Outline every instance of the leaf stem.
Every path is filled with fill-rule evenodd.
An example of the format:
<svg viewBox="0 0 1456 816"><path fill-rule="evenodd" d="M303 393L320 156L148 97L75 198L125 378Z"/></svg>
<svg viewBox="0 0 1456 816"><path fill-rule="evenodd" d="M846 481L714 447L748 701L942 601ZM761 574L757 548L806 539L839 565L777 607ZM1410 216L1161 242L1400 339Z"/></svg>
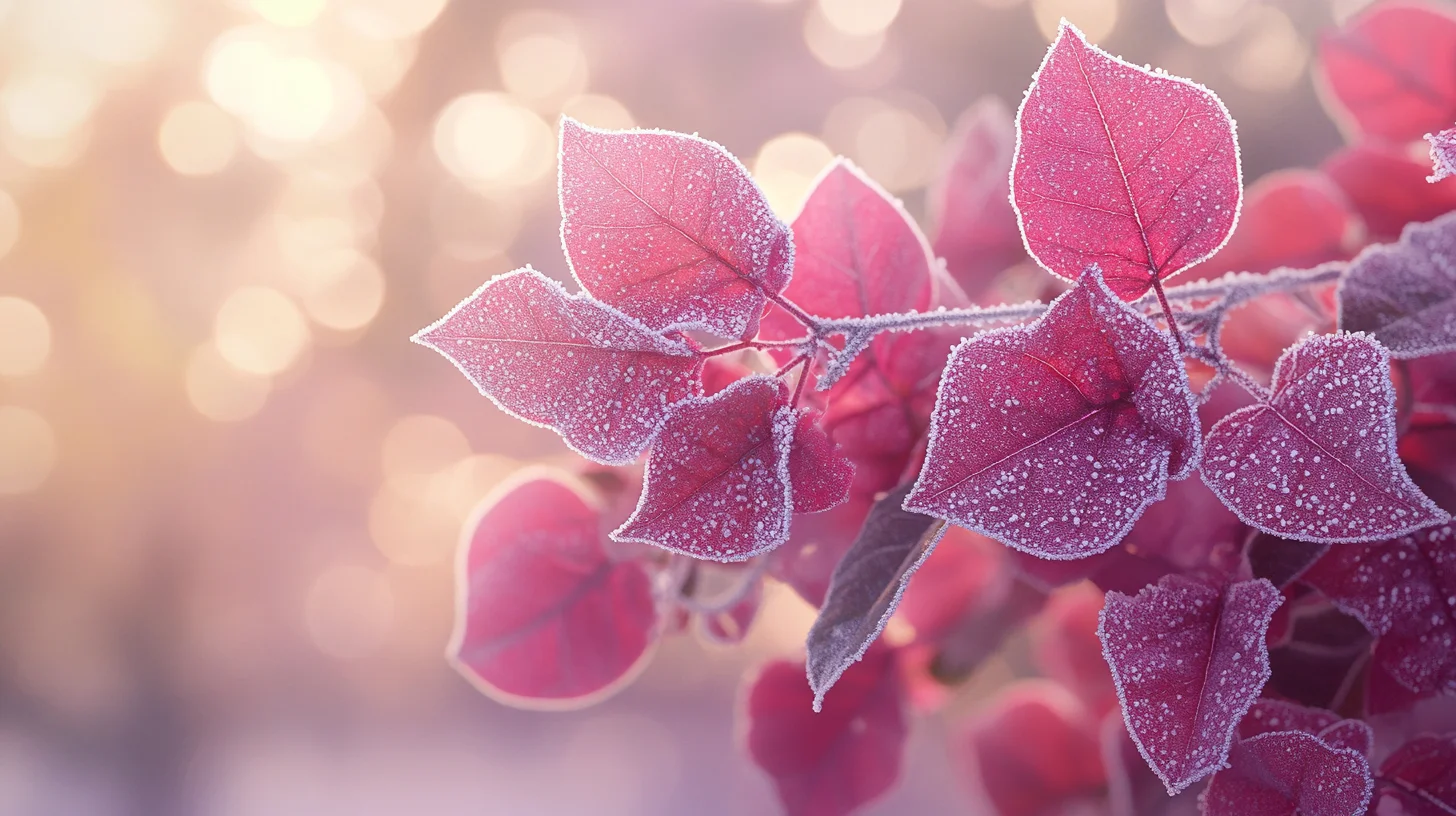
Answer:
<svg viewBox="0 0 1456 816"><path fill-rule="evenodd" d="M699 356L705 358L713 357L750 349L789 348L804 346L814 338L807 336L798 339L777 341L766 341L760 340L744 341L721 347L699 352Z"/></svg>
<svg viewBox="0 0 1456 816"><path fill-rule="evenodd" d="M780 307L802 325L811 330L816 336L820 334L822 322L780 294L768 294L768 299Z"/></svg>
<svg viewBox="0 0 1456 816"><path fill-rule="evenodd" d="M1176 342L1180 354L1186 354L1188 346L1179 328L1177 320L1160 280L1155 276L1152 280L1152 289L1156 295L1168 328Z"/></svg>

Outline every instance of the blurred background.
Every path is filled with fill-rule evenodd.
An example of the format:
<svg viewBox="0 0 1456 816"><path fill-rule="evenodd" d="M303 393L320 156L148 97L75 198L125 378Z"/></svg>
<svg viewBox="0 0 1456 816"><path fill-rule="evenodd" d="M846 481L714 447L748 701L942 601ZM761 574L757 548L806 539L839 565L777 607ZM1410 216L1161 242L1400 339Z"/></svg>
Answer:
<svg viewBox="0 0 1456 816"><path fill-rule="evenodd" d="M1319 33L1362 5L1347 0L257 0L0 0L0 814L139 816L277 814L756 814L776 811L771 785L740 756L731 718L741 675L759 660L799 649L813 612L778 590L745 647L730 650L672 637L633 687L589 711L545 715L509 710L478 695L443 662L452 608L451 558L461 521L492 486L527 461L573 461L554 435L503 416L446 362L406 339L493 275L527 263L564 279L555 196L555 119L564 112L600 127L647 126L702 133L744 158L786 219L831 155L848 154L917 214L954 118L983 93L1017 103L1064 13L1109 51L1194 78L1217 91L1238 120L1246 182L1281 166L1313 166L1341 142L1316 100L1308 69ZM918 721L901 785L870 813L976 813L945 750L944 721Z"/></svg>

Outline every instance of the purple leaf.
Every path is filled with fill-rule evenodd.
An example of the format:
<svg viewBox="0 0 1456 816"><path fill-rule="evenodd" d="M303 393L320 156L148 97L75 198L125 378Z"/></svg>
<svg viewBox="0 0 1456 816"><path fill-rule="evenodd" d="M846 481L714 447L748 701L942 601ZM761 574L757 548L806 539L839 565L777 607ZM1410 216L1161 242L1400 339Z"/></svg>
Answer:
<svg viewBox="0 0 1456 816"><path fill-rule="evenodd" d="M1145 760L1173 795L1223 766L1238 725L1270 676L1265 636L1271 617L1283 598L1271 583L1263 580L1240 582L1220 588L1174 574L1132 596L1109 592L1098 629L1105 656L1112 670L1127 727Z"/></svg>
<svg viewBox="0 0 1456 816"><path fill-rule="evenodd" d="M583 296L571 296L557 283L527 267L492 279L434 324L416 334L413 340L444 355L502 410L525 421L556 430L572 449L595 461L610 464L629 464L648 446L671 407L697 394L701 358L689 344L659 335L635 319Z"/></svg>
<svg viewBox="0 0 1456 816"><path fill-rule="evenodd" d="M643 490L634 514L611 535L616 540L648 543L692 557L721 561L741 561L779 546L787 539L793 507L789 463L795 417L778 380L760 375L742 379L713 397L697 398L673 409L650 452Z"/></svg>
<svg viewBox="0 0 1456 816"><path fill-rule="evenodd" d="M1167 480L1185 478L1199 457L1199 423L1187 375L1171 338L1113 294L1094 267L1089 269L1074 288L1054 301L1042 318L1030 325L983 332L962 342L952 354L939 388L926 461L905 508L947 519L1029 553L1053 560L1082 558L1112 548L1130 529L1146 507L1164 496Z"/></svg>
<svg viewBox="0 0 1456 816"><path fill-rule="evenodd" d="M1091 263L1101 267L1112 290L1129 301L1145 294L1152 285L1210 257L1226 242L1238 219L1242 190L1238 150L1233 121L1220 100L1209 90L1190 81L1129 64L1086 42L1077 28L1064 21L1018 112L1018 149L1011 177L1012 197L1029 251L1044 268L1066 279L1076 279Z"/></svg>
<svg viewBox="0 0 1456 816"><path fill-rule="evenodd" d="M815 694L814 709L819 712L826 694L851 664L861 659L892 616L912 576L931 553L947 527L931 517L903 510L901 505L910 488L908 483L875 502L857 538L834 570L827 595L807 638L807 670L809 683Z"/></svg>
<svg viewBox="0 0 1456 816"><path fill-rule="evenodd" d="M1373 734L1369 726L1360 720L1342 719L1338 714L1324 709L1303 706L1296 703L1271 699L1259 699L1241 722L1238 731L1239 739L1245 740L1260 734L1275 732L1299 731L1316 736L1334 748L1350 748L1363 756L1368 754L1373 740Z"/></svg>
<svg viewBox="0 0 1456 816"><path fill-rule="evenodd" d="M1230 751L1228 768L1217 773L1200 799L1200 811L1207 816L1362 816L1370 799L1372 782L1368 761L1362 754L1349 748L1335 747L1312 735L1299 731L1274 731L1239 741Z"/></svg>
<svg viewBox="0 0 1456 816"><path fill-rule="evenodd" d="M1342 334L1311 337L1285 352L1276 364L1271 401L1239 409L1218 422L1208 434L1202 475L1205 482L1245 523L1271 534L1317 543L1340 543L1378 540L1404 534L1450 518L1413 485L1396 455L1395 394L1390 380L1388 354L1380 344L1367 336Z"/></svg>
<svg viewBox="0 0 1456 816"><path fill-rule="evenodd" d="M776 297L789 281L795 255L789 228L776 218L746 169L722 147L698 137L660 131L603 132L564 117L561 127L560 197L562 210L562 241L574 274L584 290L655 328L696 328L725 337L754 337L766 299Z"/></svg>
<svg viewBox="0 0 1456 816"><path fill-rule="evenodd" d="M1456 212L1427 223L1408 224L1396 244L1371 246L1352 261L1339 287L1340 330L1371 333L1397 358L1413 358L1456 350L1456 259Z"/></svg>
<svg viewBox="0 0 1456 816"><path fill-rule="evenodd" d="M1456 127L1452 127L1433 134L1427 133L1424 138L1430 143L1430 155L1433 167L1433 173L1426 180L1431 183L1435 183L1456 173Z"/></svg>
<svg viewBox="0 0 1456 816"><path fill-rule="evenodd" d="M1387 757L1376 774L1376 793L1371 813L1375 816L1448 816L1456 813L1456 733L1441 736L1420 735L1406 743Z"/></svg>

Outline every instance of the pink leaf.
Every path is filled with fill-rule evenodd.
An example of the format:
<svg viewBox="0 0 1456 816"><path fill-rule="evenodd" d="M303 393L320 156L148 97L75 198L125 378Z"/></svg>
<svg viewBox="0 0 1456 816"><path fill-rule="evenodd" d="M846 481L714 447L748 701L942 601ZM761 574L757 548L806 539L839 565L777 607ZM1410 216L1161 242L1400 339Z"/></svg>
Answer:
<svg viewBox="0 0 1456 816"><path fill-rule="evenodd" d="M764 667L750 687L746 699L748 751L753 761L773 778L780 800L789 816L844 816L887 792L899 778L907 729L899 680L891 650L875 647L843 675L834 698L828 699L821 714L811 709L813 695L804 681L804 665L787 661L775 661Z"/></svg>
<svg viewBox="0 0 1456 816"><path fill-rule="evenodd" d="M1398 143L1419 139L1422 134L1450 124L1456 117L1456 76L1450 69L1456 62L1456 17L1433 4L1393 2L1378 4L1321 40L1319 51L1319 75L1328 94L1322 95L1332 113L1346 129Z"/></svg>
<svg viewBox="0 0 1456 816"><path fill-rule="evenodd" d="M963 528L950 526L900 600L897 615L914 629L914 642L935 644L953 635L961 625L995 608L1003 606L1010 588L1011 576L1007 568L1006 548L993 540Z"/></svg>
<svg viewBox="0 0 1456 816"><path fill-rule="evenodd" d="M650 453L643 491L634 514L611 535L616 540L649 543L677 553L717 561L741 561L777 547L787 539L793 506L789 462L795 419L778 380L761 375L743 379L713 397L695 399L673 409Z"/></svg>
<svg viewBox="0 0 1456 816"><path fill-rule="evenodd" d="M1202 473L1205 484L1246 523L1271 534L1317 543L1361 542L1398 536L1450 518L1412 484L1395 453L1394 393L1389 374L1389 357L1383 346L1364 335L1314 336L1287 351L1277 362L1270 401L1239 409L1218 422L1208 434Z"/></svg>
<svg viewBox="0 0 1456 816"><path fill-rule="evenodd" d="M812 513L825 511L841 504L847 499L855 471L854 465L849 461L819 425L817 412L806 411L798 415L788 466L793 493L794 511L798 513Z"/></svg>
<svg viewBox="0 0 1456 816"><path fill-rule="evenodd" d="M948 144L936 182L926 194L931 239L935 254L944 259L950 275L972 299L986 290L1004 270L1026 257L1015 214L1009 202L1009 175L1015 150L1016 132L1013 116L1001 99L984 95L959 117Z"/></svg>
<svg viewBox="0 0 1456 816"><path fill-rule="evenodd" d="M744 167L720 146L694 136L658 131L604 132L563 117L561 128L560 194L562 210L562 240L575 277L587 292L656 328L696 328L725 337L753 337L766 299L776 297L788 282L795 259L790 229L776 218Z"/></svg>
<svg viewBox="0 0 1456 816"><path fill-rule="evenodd" d="M1376 793L1371 812L1377 816L1446 816L1456 812L1456 733L1439 736L1426 734L1415 737L1388 756L1382 764L1376 778Z"/></svg>
<svg viewBox="0 0 1456 816"><path fill-rule="evenodd" d="M1217 773L1200 799L1200 811L1207 816L1362 816L1370 799L1372 783L1369 765L1365 757L1355 750L1333 746L1312 735L1299 731L1275 731L1261 734L1239 742L1230 751L1230 767Z"/></svg>
<svg viewBox="0 0 1456 816"><path fill-rule="evenodd" d="M1135 299L1163 280L1211 256L1226 242L1238 219L1242 188L1234 124L1221 100L1197 83L1126 63L1092 45L1065 20L1018 112L1018 148L1011 178L1013 200L1028 250L1045 269L1073 281L1092 263L1101 267L1111 288L1123 299Z"/></svg>
<svg viewBox="0 0 1456 816"><path fill-rule="evenodd" d="M1343 191L1320 171L1296 168L1280 170L1265 175L1248 187L1239 223L1226 246L1216 255L1188 274L1201 279L1217 277L1227 272L1264 272L1281 267L1306 269L1327 261L1352 257L1364 241L1363 225Z"/></svg>
<svg viewBox="0 0 1456 816"><path fill-rule="evenodd" d="M1397 358L1412 358L1456 351L1456 268L1451 265L1456 253L1456 214L1448 214L1428 223L1407 225L1398 243L1367 248L1350 265L1339 286L1340 330L1371 333Z"/></svg>
<svg viewBox="0 0 1456 816"><path fill-rule="evenodd" d="M556 430L571 448L593 460L610 464L629 464L648 446L672 406L696 394L701 359L689 344L657 334L635 319L583 296L569 296L560 285L527 267L492 279L438 321L414 336L414 341L440 352L501 409L525 421Z"/></svg>
<svg viewBox="0 0 1456 816"><path fill-rule="evenodd" d="M1436 183L1425 181L1430 169L1427 163L1413 158L1400 148L1377 144L1358 144L1338 151L1322 163L1321 168L1343 191L1362 218L1372 238L1382 240L1397 237L1406 223L1429 220L1456 208L1456 181L1446 180Z"/></svg>
<svg viewBox="0 0 1456 816"><path fill-rule="evenodd" d="M1270 583L1262 580L1230 584L1222 589L1174 574L1132 596L1108 592L1098 631L1106 659L1111 667L1128 730L1148 763L1172 795L1220 768L1226 759L1235 730L1270 676L1265 632L1282 596Z"/></svg>
<svg viewBox="0 0 1456 816"><path fill-rule="evenodd" d="M1456 173L1456 126L1434 133L1427 133L1424 137L1430 145L1430 155L1434 173L1427 178L1428 183L1435 183Z"/></svg>
<svg viewBox="0 0 1456 816"><path fill-rule="evenodd" d="M566 474L537 475L516 483L488 501L468 529L457 572L457 620L449 651L455 667L489 696L520 707L555 708L582 705L617 690L640 668L656 638L657 617L650 579L640 561L615 561L605 553L599 511Z"/></svg>
<svg viewBox="0 0 1456 816"><path fill-rule="evenodd" d="M1186 478L1199 458L1199 425L1187 375L1171 338L1111 293L1094 267L1068 292L1053 302L1044 316L1030 325L984 332L966 340L953 352L940 386L925 465L905 508L945 518L1044 559L1076 559L1109 549L1125 535L1146 507L1163 497L1168 478Z"/></svg>
<svg viewBox="0 0 1456 816"><path fill-rule="evenodd" d="M1340 609L1360 620L1380 640L1375 658L1393 678L1414 692L1456 691L1456 529L1449 524L1423 529L1391 541L1334 547L1305 573L1302 580L1318 589Z"/></svg>
<svg viewBox="0 0 1456 816"><path fill-rule="evenodd" d="M1045 675L1060 682L1078 696L1090 712L1099 717L1116 707L1117 695L1097 632L1105 594L1089 584L1083 583L1053 592L1046 606L1030 627L1033 655L1038 666Z"/></svg>
<svg viewBox="0 0 1456 816"><path fill-rule="evenodd" d="M770 555L770 574L789 585L808 603L816 608L822 604L834 569L855 538L874 501L874 495L853 490L846 502L827 511L798 517L794 522L790 541Z"/></svg>

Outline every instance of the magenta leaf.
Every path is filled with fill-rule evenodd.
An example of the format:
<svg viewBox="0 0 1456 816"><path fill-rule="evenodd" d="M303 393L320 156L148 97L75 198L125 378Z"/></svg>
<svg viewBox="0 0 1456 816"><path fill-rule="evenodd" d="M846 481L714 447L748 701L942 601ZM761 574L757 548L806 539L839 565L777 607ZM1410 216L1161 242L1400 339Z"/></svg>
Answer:
<svg viewBox="0 0 1456 816"><path fill-rule="evenodd" d="M1261 177L1247 188L1238 225L1228 242L1215 256L1188 274L1201 279L1212 279L1228 272L1265 272L1282 267L1297 269L1311 268L1327 261L1352 257L1364 241L1363 225L1343 191L1328 176L1316 170L1291 168L1274 171Z"/></svg>
<svg viewBox="0 0 1456 816"><path fill-rule="evenodd" d="M1077 559L1107 550L1126 535L1146 507L1164 497L1167 480L1186 478L1199 458L1200 428L1186 372L1171 338L1114 295L1093 266L1033 324L984 332L967 339L953 351L940 385L925 464L905 506L987 534L1017 549L1048 559Z"/></svg>
<svg viewBox="0 0 1456 816"><path fill-rule="evenodd" d="M1087 43L1081 32L1065 21L1022 103L1017 119L1018 145L1011 178L1012 198L1029 252L1047 270L1073 281L1094 263L1102 269L1112 290L1129 301L1143 295L1151 286L1213 255L1227 240L1238 219L1242 187L1234 123L1220 100L1209 90L1193 82L1130 64Z"/></svg>
<svg viewBox="0 0 1456 816"><path fill-rule="evenodd" d="M1031 623L1030 630L1034 660L1045 676L1058 681L1078 696L1089 711L1100 717L1118 705L1116 692L1097 632L1105 594L1086 582L1053 592L1041 613Z"/></svg>
<svg viewBox="0 0 1456 816"><path fill-rule="evenodd" d="M567 474L531 475L488 500L468 530L457 573L457 619L449 650L451 660L462 673L487 695L519 707L556 708L584 705L616 690L643 664L656 638L658 618L650 579L640 561L615 560L606 553L599 509Z"/></svg>
<svg viewBox="0 0 1456 816"><path fill-rule="evenodd" d="M819 425L818 412L804 411L797 419L788 465L793 495L794 512L801 513L823 512L839 505L847 499L855 471L854 465L849 461Z"/></svg>
<svg viewBox="0 0 1456 816"><path fill-rule="evenodd" d="M1265 698L1256 701L1240 723L1238 729L1238 739L1247 739L1262 733L1289 731L1298 731L1316 735L1343 720L1339 715L1324 709L1304 706L1294 702Z"/></svg>
<svg viewBox="0 0 1456 816"><path fill-rule="evenodd" d="M1334 547L1305 573L1302 580L1323 592L1338 608L1361 621L1370 632L1380 638L1375 659L1398 682L1415 692L1456 691L1456 528L1447 524L1426 528L1409 535L1379 543Z"/></svg>
<svg viewBox="0 0 1456 816"><path fill-rule="evenodd" d="M747 746L751 759L771 777L788 816L845 816L888 791L899 778L907 730L901 688L892 651L877 646L847 670L838 685L838 691L817 714L811 708L812 694L804 682L805 668L800 664L783 660L767 664L752 683L746 696Z"/></svg>
<svg viewBox="0 0 1456 816"><path fill-rule="evenodd" d="M1427 182L1434 183L1440 181L1456 173L1456 126L1434 133L1427 133L1424 137L1430 145L1430 155L1433 167L1432 175L1427 178Z"/></svg>
<svg viewBox="0 0 1456 816"><path fill-rule="evenodd" d="M694 136L658 131L601 131L563 117L561 128L560 197L563 217L561 238L575 277L587 292L656 328L696 328L725 337L753 337L766 299L776 297L789 281L795 259L789 228L776 218L745 168L721 146Z"/></svg>
<svg viewBox="0 0 1456 816"><path fill-rule="evenodd" d="M1415 737L1389 755L1381 765L1376 777L1376 793L1371 812L1375 816L1447 816L1456 812L1456 733L1439 736L1426 734Z"/></svg>
<svg viewBox="0 0 1456 816"><path fill-rule="evenodd" d="M793 506L789 462L795 419L779 381L759 374L739 381L715 396L690 400L672 410L649 455L643 491L634 514L611 535L616 540L648 543L688 556L718 561L742 561L781 545L788 537Z"/></svg>
<svg viewBox="0 0 1456 816"><path fill-rule="evenodd" d="M1363 334L1314 336L1287 350L1276 364L1271 401L1239 409L1220 420L1208 434L1201 476L1212 491L1247 524L1274 535L1317 543L1363 542L1398 536L1450 518L1412 483L1396 455L1395 396L1389 373L1389 355L1379 343Z"/></svg>
<svg viewBox="0 0 1456 816"><path fill-rule="evenodd" d="M948 273L972 299L986 290L1001 272L1026 257L1015 214L1009 202L1009 175L1015 150L1016 130L1012 114L1000 98L985 95L961 115L950 138L940 173L926 196L931 239L935 254L945 260Z"/></svg>
<svg viewBox="0 0 1456 816"><path fill-rule="evenodd" d="M1429 183L1426 179L1430 171L1429 162L1412 158L1402 147L1378 143L1359 143L1339 150L1322 162L1321 168L1342 190L1364 221L1371 237L1382 240L1396 238L1407 223L1427 221L1456 208L1456 182Z"/></svg>
<svg viewBox="0 0 1456 816"><path fill-rule="evenodd" d="M1371 795L1372 783L1369 765L1364 755L1350 748L1332 746L1318 737L1299 731L1272 731L1241 740L1230 751L1228 768L1217 772L1200 799L1200 811L1207 816L1363 816Z"/></svg>
<svg viewBox="0 0 1456 816"><path fill-rule="evenodd" d="M1273 613L1282 599L1276 587L1264 580L1234 583L1221 588L1174 574L1132 596L1110 591L1098 626L1105 657L1112 670L1127 727L1145 760L1173 795L1223 766L1239 723L1259 695L1270 673L1265 635Z"/></svg>
<svg viewBox="0 0 1456 816"><path fill-rule="evenodd" d="M1456 351L1456 237L1456 212L1427 223L1407 225L1396 244L1369 247L1351 263L1339 286L1340 330L1371 333L1397 358L1411 358Z"/></svg>
<svg viewBox="0 0 1456 816"><path fill-rule="evenodd" d="M861 659L888 622L917 569L926 561L947 527L928 516L903 510L901 505L910 488L907 484L876 501L858 536L834 570L824 603L807 637L807 675L814 694L814 710L819 711L828 692L852 664Z"/></svg>
<svg viewBox="0 0 1456 816"><path fill-rule="evenodd" d="M673 406L697 394L701 359L691 345L659 335L637 320L584 296L570 296L560 285L528 267L493 278L437 322L415 335L414 341L440 352L501 409L522 420L556 430L572 449L593 460L609 464L629 464L647 447Z"/></svg>

